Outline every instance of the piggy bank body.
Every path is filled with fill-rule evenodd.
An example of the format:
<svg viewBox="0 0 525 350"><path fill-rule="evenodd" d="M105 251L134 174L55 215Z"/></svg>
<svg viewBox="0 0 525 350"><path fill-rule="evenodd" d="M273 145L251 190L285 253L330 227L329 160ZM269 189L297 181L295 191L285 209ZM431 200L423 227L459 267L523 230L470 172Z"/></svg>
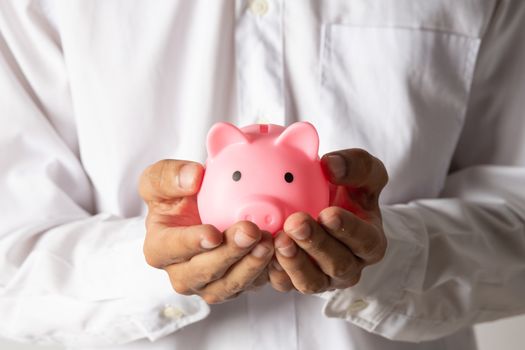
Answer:
<svg viewBox="0 0 525 350"><path fill-rule="evenodd" d="M282 228L285 219L291 214L298 211L304 211L316 218L321 210L329 205L329 184L322 170L318 154L319 141L317 132L311 124L304 122L297 122L287 128L277 125L256 124L239 129L230 123L217 123L209 130L207 141L208 157L205 167L205 172L201 187L197 197L199 213L203 223L212 224L222 231L238 221L245 220L254 222L261 229L274 234Z"/></svg>

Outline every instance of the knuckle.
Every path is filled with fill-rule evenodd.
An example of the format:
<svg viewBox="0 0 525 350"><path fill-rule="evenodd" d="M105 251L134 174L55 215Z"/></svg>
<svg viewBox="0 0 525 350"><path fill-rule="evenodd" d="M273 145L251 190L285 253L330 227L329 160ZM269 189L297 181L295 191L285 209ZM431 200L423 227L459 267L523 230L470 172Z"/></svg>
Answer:
<svg viewBox="0 0 525 350"><path fill-rule="evenodd" d="M374 238L370 237L364 240L363 239L360 249L359 248L361 254L368 256L372 256L376 250L378 246L378 241Z"/></svg>
<svg viewBox="0 0 525 350"><path fill-rule="evenodd" d="M358 271L348 282L348 287L350 287L354 286L360 281L361 275L361 271Z"/></svg>
<svg viewBox="0 0 525 350"><path fill-rule="evenodd" d="M342 225L340 229L341 233L345 233L345 235L351 235L359 229L359 223L360 225L359 219L358 217L351 213L347 212L348 213L344 213L340 214L342 219Z"/></svg>
<svg viewBox="0 0 525 350"><path fill-rule="evenodd" d="M272 287L278 291L283 292L287 292L293 289L293 287L291 283L287 282L282 282L272 281L271 283Z"/></svg>
<svg viewBox="0 0 525 350"><path fill-rule="evenodd" d="M252 285L257 287L266 284L268 281L268 275L260 275L252 284Z"/></svg>
<svg viewBox="0 0 525 350"><path fill-rule="evenodd" d="M273 288L281 292L285 292L290 290L293 289L293 284L291 281L289 276L285 273L280 273L270 272L269 279L271 284Z"/></svg>
<svg viewBox="0 0 525 350"><path fill-rule="evenodd" d="M188 226L181 230L181 231L189 233L186 235L182 235L181 239L183 239L186 248L191 251L201 251L202 249L200 242L201 239L216 240L217 238L222 245L224 238L223 233L214 226L210 224L201 224L194 226Z"/></svg>
<svg viewBox="0 0 525 350"><path fill-rule="evenodd" d="M364 242L362 249L362 254L367 257L365 259L368 263L372 264L376 263L382 260L386 252L386 248L387 246L385 237L374 237Z"/></svg>
<svg viewBox="0 0 525 350"><path fill-rule="evenodd" d="M192 292L188 285L179 280L173 280L172 278L171 282L173 289L179 294L184 295L188 295L192 294Z"/></svg>
<svg viewBox="0 0 525 350"><path fill-rule="evenodd" d="M245 286L245 283L242 282L237 280L233 280L231 281L227 281L224 288L227 295L230 295L235 294L243 290Z"/></svg>
<svg viewBox="0 0 525 350"><path fill-rule="evenodd" d="M229 244L226 249L220 252L221 260L221 266L223 269L227 269L238 263L243 260L248 253L248 250L242 250L233 244Z"/></svg>
<svg viewBox="0 0 525 350"><path fill-rule="evenodd" d="M168 165L168 160L161 160L148 167L145 173L146 174L146 178L149 182L152 187L157 190L161 188L163 181L163 177L166 176Z"/></svg>
<svg viewBox="0 0 525 350"><path fill-rule="evenodd" d="M158 177L155 183L159 192L160 192L171 187L175 178L176 173L175 168L176 170L176 161L171 161L165 160L160 162Z"/></svg>
<svg viewBox="0 0 525 350"><path fill-rule="evenodd" d="M300 257L302 258L296 259L292 262L288 262L286 263L282 262L281 265L291 277L301 273L306 269L311 262L305 257Z"/></svg>
<svg viewBox="0 0 525 350"><path fill-rule="evenodd" d="M145 260L148 265L152 267L160 269L163 266L159 263L161 262L153 255L145 254Z"/></svg>
<svg viewBox="0 0 525 350"><path fill-rule="evenodd" d="M245 259L249 252L249 248L242 248L238 247L236 243L232 243L233 239L234 238L230 237L226 239L227 243L224 250L219 253L221 257L221 266L230 267L235 264Z"/></svg>
<svg viewBox="0 0 525 350"><path fill-rule="evenodd" d="M322 233L315 236L312 240L308 242L307 246L307 250L311 252L312 253L322 252L326 250L326 248L328 241L327 237L328 238L327 234Z"/></svg>
<svg viewBox="0 0 525 350"><path fill-rule="evenodd" d="M205 295L201 296L207 304L216 304L221 303L224 301L223 298L222 298L215 294L203 294Z"/></svg>
<svg viewBox="0 0 525 350"><path fill-rule="evenodd" d="M264 261L260 261L259 259L253 258L250 254L250 264L247 264L247 265L243 274L245 279L254 278L252 277L258 276L258 275L264 267Z"/></svg>
<svg viewBox="0 0 525 350"><path fill-rule="evenodd" d="M197 279L203 283L209 283L218 279L222 276L222 271L220 270L209 270L203 269L205 270L201 270L198 274L198 278Z"/></svg>
<svg viewBox="0 0 525 350"><path fill-rule="evenodd" d="M349 263L345 262L347 263L338 263L334 265L330 271L329 275L334 278L341 280L343 280L347 278L352 274L354 273L355 269L354 264Z"/></svg>
<svg viewBox="0 0 525 350"><path fill-rule="evenodd" d="M143 253L146 263L151 266L155 268L161 268L162 266L160 259L158 258L158 254L155 254L155 250L151 248L151 243L147 240L146 240L143 246Z"/></svg>
<svg viewBox="0 0 525 350"><path fill-rule="evenodd" d="M383 258L386 252L386 245L384 244L378 244L374 250L369 254L369 259L368 257L367 262L370 264L374 264L380 262Z"/></svg>

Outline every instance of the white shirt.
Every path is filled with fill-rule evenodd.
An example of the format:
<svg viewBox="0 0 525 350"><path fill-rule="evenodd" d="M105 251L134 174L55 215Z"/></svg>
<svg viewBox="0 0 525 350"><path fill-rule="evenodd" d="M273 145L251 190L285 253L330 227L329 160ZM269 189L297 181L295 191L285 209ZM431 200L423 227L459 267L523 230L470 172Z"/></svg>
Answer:
<svg viewBox="0 0 525 350"><path fill-rule="evenodd" d="M320 349L475 349L470 324L525 312L525 69L525 2L517 1L464 0L404 1L337 0L321 1L264 0L249 1L118 1L0 0L0 325L0 336L27 342L54 343L83 348L105 345L120 349ZM208 306L200 297L176 295L164 272L147 266L142 253L145 208L136 191L139 175L146 166L164 157L205 161L205 135L213 123L226 120L242 126L260 121L285 125L301 119L312 122L319 131L322 152L357 147L364 148L384 161L391 179L381 198L384 226L389 244L384 261L365 269L361 281L354 288L312 296L277 292L268 287L220 305Z"/></svg>

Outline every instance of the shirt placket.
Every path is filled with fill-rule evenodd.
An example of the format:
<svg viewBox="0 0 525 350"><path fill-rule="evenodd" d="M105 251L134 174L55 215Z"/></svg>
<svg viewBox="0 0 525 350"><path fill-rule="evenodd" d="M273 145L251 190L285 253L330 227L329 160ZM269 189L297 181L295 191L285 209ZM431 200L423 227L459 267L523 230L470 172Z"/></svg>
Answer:
<svg viewBox="0 0 525 350"><path fill-rule="evenodd" d="M242 126L254 123L270 123L284 125L285 121L285 111L283 53L283 0L237 0L236 5L235 48L238 105L237 125ZM248 293L246 301L246 305L252 336L251 349L297 349L297 330L295 306L293 298L288 295L282 295L278 298L279 293L268 289L257 293ZM275 307L275 302L279 302L279 307Z"/></svg>
<svg viewBox="0 0 525 350"><path fill-rule="evenodd" d="M235 48L237 84L238 107L237 124L241 126L253 123L271 123L284 125L285 119L283 52L283 0L238 0L236 5Z"/></svg>

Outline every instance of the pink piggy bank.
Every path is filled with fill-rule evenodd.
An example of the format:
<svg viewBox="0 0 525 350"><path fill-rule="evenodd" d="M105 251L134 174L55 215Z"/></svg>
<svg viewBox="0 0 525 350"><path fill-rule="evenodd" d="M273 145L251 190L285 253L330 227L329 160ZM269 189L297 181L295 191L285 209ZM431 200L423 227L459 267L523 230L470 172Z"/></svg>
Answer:
<svg viewBox="0 0 525 350"><path fill-rule="evenodd" d="M223 231L236 222L243 220L253 221L260 229L274 234L282 228L285 219L294 212L305 211L315 218L329 203L329 184L322 170L318 154L319 140L317 132L311 123L297 122L286 128L278 125L267 125L261 124L251 125L240 129L230 123L217 123L210 130L207 137L208 157L203 181L197 197L199 214L203 223L211 224Z"/></svg>

